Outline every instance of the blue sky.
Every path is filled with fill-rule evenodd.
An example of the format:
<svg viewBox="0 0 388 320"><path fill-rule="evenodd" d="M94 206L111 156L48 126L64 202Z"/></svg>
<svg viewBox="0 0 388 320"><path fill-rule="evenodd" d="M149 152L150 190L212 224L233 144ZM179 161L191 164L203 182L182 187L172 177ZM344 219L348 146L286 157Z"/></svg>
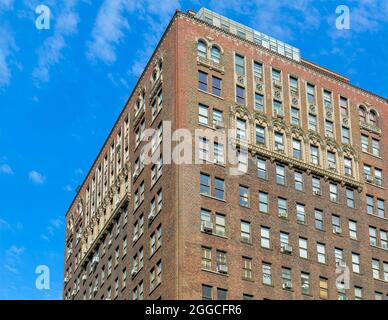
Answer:
<svg viewBox="0 0 388 320"><path fill-rule="evenodd" d="M303 57L350 77L352 83L383 96L388 97L388 48L386 44L388 37L388 1L302 0L286 1L195 1L163 0L159 1L111 0L98 1L86 0L0 0L0 299L61 299L63 266L64 215L75 193L75 188L81 183L124 104L175 9L179 8L184 11L191 8L197 11L202 5L231 18L300 48ZM44 3L51 9L50 30L38 30L35 26L35 7ZM46 264L50 269L50 290L36 290L35 285L35 267ZM350 7L350 30L335 29L336 7L343 4Z"/></svg>

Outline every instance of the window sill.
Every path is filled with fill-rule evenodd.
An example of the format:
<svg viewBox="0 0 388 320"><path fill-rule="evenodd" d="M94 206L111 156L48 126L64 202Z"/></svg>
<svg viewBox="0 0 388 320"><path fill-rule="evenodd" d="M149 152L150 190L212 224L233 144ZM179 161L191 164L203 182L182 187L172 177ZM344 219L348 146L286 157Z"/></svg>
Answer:
<svg viewBox="0 0 388 320"><path fill-rule="evenodd" d="M388 251L388 248L384 248L380 246L370 244L371 247L373 248L380 249L386 251Z"/></svg>
<svg viewBox="0 0 388 320"><path fill-rule="evenodd" d="M362 153L366 154L377 159L382 160L384 159L380 156L375 155L372 153L366 151L362 151Z"/></svg>
<svg viewBox="0 0 388 320"><path fill-rule="evenodd" d="M223 202L227 203L226 202L226 200L214 197L214 196L209 195L201 193L200 194L200 195L211 199L217 200Z"/></svg>
<svg viewBox="0 0 388 320"><path fill-rule="evenodd" d="M226 236L221 235L213 232L212 233L206 232L202 230L201 229L201 233L207 234L208 235L213 236L224 239L228 239L228 237Z"/></svg>
<svg viewBox="0 0 388 320"><path fill-rule="evenodd" d="M386 188L377 184L366 181L365 180L365 184L371 186L384 190L386 190Z"/></svg>
<svg viewBox="0 0 388 320"><path fill-rule="evenodd" d="M224 100L224 98L220 96L218 96L214 94L204 90L198 89L199 92L206 94L221 100Z"/></svg>
<svg viewBox="0 0 388 320"><path fill-rule="evenodd" d="M207 269L201 268L202 271L208 272L213 274L220 275L225 277L229 277L229 274L227 273L222 273L215 271Z"/></svg>
<svg viewBox="0 0 388 320"><path fill-rule="evenodd" d="M388 218L383 217L373 214L367 213L367 215L375 217L383 220L388 221Z"/></svg>

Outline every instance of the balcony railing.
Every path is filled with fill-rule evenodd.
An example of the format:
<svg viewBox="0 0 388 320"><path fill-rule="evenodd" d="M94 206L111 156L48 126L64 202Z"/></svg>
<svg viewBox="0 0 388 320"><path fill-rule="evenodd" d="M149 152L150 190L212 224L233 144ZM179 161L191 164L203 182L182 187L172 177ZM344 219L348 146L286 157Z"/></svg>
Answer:
<svg viewBox="0 0 388 320"><path fill-rule="evenodd" d="M372 132L379 134L381 134L381 132L382 132L380 128L374 125L364 121L360 121L360 126L361 128L366 130Z"/></svg>

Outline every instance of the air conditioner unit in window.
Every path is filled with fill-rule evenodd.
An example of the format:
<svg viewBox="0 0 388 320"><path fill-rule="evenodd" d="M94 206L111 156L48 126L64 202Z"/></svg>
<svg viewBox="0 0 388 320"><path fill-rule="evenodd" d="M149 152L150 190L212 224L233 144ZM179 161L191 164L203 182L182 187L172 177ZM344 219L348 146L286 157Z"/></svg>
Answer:
<svg viewBox="0 0 388 320"><path fill-rule="evenodd" d="M388 244L386 243L382 243L381 245L381 249L382 248L387 250L388 248Z"/></svg>
<svg viewBox="0 0 388 320"><path fill-rule="evenodd" d="M337 226L334 226L333 229L333 233L338 234L342 234L342 228Z"/></svg>
<svg viewBox="0 0 388 320"><path fill-rule="evenodd" d="M372 183L373 181L373 176L371 175L366 174L365 176L365 180Z"/></svg>
<svg viewBox="0 0 388 320"><path fill-rule="evenodd" d="M281 86L281 81L277 80L273 80L273 85L276 87L281 88L282 84Z"/></svg>
<svg viewBox="0 0 388 320"><path fill-rule="evenodd" d="M282 245L281 248L281 252L284 253L291 254L292 252L292 246L291 246L287 244L286 245Z"/></svg>
<svg viewBox="0 0 388 320"><path fill-rule="evenodd" d="M156 217L156 210L151 210L148 216L148 220L151 221Z"/></svg>
<svg viewBox="0 0 388 320"><path fill-rule="evenodd" d="M275 145L275 150L280 152L284 152L284 145L278 144Z"/></svg>
<svg viewBox="0 0 388 320"><path fill-rule="evenodd" d="M284 112L281 110L274 110L274 116L276 117L283 118L284 116Z"/></svg>
<svg viewBox="0 0 388 320"><path fill-rule="evenodd" d="M217 129L223 129L224 127L224 122L219 120L214 122L214 127Z"/></svg>
<svg viewBox="0 0 388 320"><path fill-rule="evenodd" d="M202 229L204 232L211 233L213 232L213 223L208 221L203 221L202 224Z"/></svg>
<svg viewBox="0 0 388 320"><path fill-rule="evenodd" d="M284 218L288 218L288 214L286 210L280 210L279 213L279 217Z"/></svg>
<svg viewBox="0 0 388 320"><path fill-rule="evenodd" d="M221 273L226 274L228 273L228 269L227 265L221 264L219 265L217 265L217 272Z"/></svg>
<svg viewBox="0 0 388 320"><path fill-rule="evenodd" d="M313 193L313 195L321 195L321 191L319 190L314 190Z"/></svg>
<svg viewBox="0 0 388 320"><path fill-rule="evenodd" d="M282 286L284 290L285 289L292 289L292 283L288 281L284 282Z"/></svg>
<svg viewBox="0 0 388 320"><path fill-rule="evenodd" d="M245 242L246 243L250 243L250 237L245 235L242 235L241 237L241 241Z"/></svg>
<svg viewBox="0 0 388 320"><path fill-rule="evenodd" d="M91 266L93 268L98 264L100 260L98 256L94 256L92 259Z"/></svg>
<svg viewBox="0 0 388 320"><path fill-rule="evenodd" d="M87 275L85 274L83 274L82 278L82 282L83 280L85 282L87 279Z"/></svg>
<svg viewBox="0 0 388 320"><path fill-rule="evenodd" d="M138 268L135 266L134 266L131 271L131 274L132 278L135 277L138 272Z"/></svg>
<svg viewBox="0 0 388 320"><path fill-rule="evenodd" d="M337 168L335 164L333 163L329 163L328 166L329 169L332 170L336 170Z"/></svg>
<svg viewBox="0 0 388 320"><path fill-rule="evenodd" d="M346 265L345 261L341 260L339 260L336 262L336 266L341 268L345 268L346 266Z"/></svg>

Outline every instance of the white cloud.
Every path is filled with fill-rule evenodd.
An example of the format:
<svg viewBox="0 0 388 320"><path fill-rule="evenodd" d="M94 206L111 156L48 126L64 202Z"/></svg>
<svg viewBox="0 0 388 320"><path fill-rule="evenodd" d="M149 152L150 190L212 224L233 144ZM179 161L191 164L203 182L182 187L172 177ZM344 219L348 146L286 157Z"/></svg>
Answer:
<svg viewBox="0 0 388 320"><path fill-rule="evenodd" d="M66 38L76 33L79 21L79 16L75 10L78 0L64 0L63 7L56 19L54 30L54 35L46 39L46 40L38 51L38 66L33 71L33 77L37 84L44 82L48 82L50 78L50 68L62 59L62 52L67 46Z"/></svg>
<svg viewBox="0 0 388 320"><path fill-rule="evenodd" d="M0 167L0 173L8 174L10 175L14 174L14 173L10 165L6 164L1 164Z"/></svg>
<svg viewBox="0 0 388 320"><path fill-rule="evenodd" d="M44 183L46 178L40 173L34 170L32 171L30 171L28 175L30 180L37 184L42 184Z"/></svg>
<svg viewBox="0 0 388 320"><path fill-rule="evenodd" d="M8 10L13 9L14 1L15 0L0 0L0 10Z"/></svg>
<svg viewBox="0 0 388 320"><path fill-rule="evenodd" d="M88 50L87 55L88 59L93 61L100 60L107 64L113 64L116 60L116 54L115 50L117 45L121 42L124 36L124 32L130 29L129 23L125 17L125 13L132 11L135 7L135 0L105 0L102 4L99 10L92 32L92 40L87 43Z"/></svg>
<svg viewBox="0 0 388 320"><path fill-rule="evenodd" d="M16 258L23 254L25 250L24 247L19 247L15 245L12 245L6 252L7 257Z"/></svg>
<svg viewBox="0 0 388 320"><path fill-rule="evenodd" d="M73 189L71 185L69 184L68 184L64 187L64 191L71 192L73 192Z"/></svg>
<svg viewBox="0 0 388 320"><path fill-rule="evenodd" d="M13 245L8 249L6 250L5 255L5 259L4 268L8 271L15 274L19 274L18 265L20 265L21 259L22 254L26 251L24 247L18 247L17 245Z"/></svg>
<svg viewBox="0 0 388 320"><path fill-rule="evenodd" d="M6 86L10 83L11 77L10 59L12 56L13 52L17 50L16 44L15 43L14 38L10 30L5 25L0 25L0 88Z"/></svg>
<svg viewBox="0 0 388 320"><path fill-rule="evenodd" d="M0 219L0 230L11 229L11 225L5 220L1 218Z"/></svg>
<svg viewBox="0 0 388 320"><path fill-rule="evenodd" d="M51 239L55 234L56 230L60 229L64 223L63 224L63 220L59 217L51 219L50 219L49 223L46 229L48 231L45 233L40 235L41 238L46 241L50 241L50 237Z"/></svg>

